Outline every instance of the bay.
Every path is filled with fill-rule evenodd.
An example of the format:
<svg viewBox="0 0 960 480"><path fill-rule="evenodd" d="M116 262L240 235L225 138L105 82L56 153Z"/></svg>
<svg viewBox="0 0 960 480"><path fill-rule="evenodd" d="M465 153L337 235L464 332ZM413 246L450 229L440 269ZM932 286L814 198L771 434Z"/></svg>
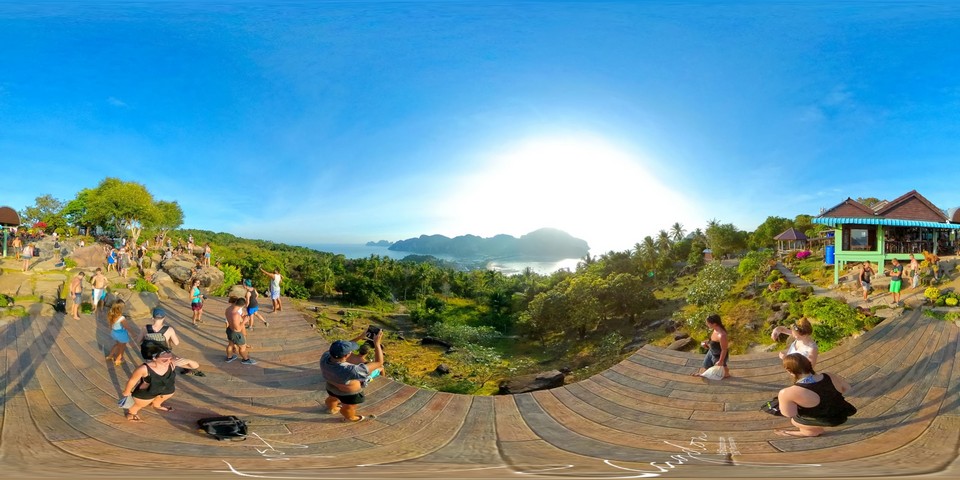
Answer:
<svg viewBox="0 0 960 480"><path fill-rule="evenodd" d="M444 255L433 255L437 258L455 263L470 268L481 268L500 272L506 275L512 275L522 273L526 267L539 274L548 275L561 269L575 270L579 259L575 258L549 261L543 261L523 259L462 259ZM343 255L349 259L367 258L373 255L399 260L414 253L408 252L391 251L386 247L358 244L334 243L319 243L317 244L301 244L301 246L324 252Z"/></svg>

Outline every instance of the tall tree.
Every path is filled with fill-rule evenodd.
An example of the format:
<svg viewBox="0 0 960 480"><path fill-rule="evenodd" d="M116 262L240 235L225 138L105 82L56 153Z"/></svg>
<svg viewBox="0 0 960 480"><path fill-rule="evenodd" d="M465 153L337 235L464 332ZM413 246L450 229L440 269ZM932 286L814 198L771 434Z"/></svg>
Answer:
<svg viewBox="0 0 960 480"><path fill-rule="evenodd" d="M709 246L712 251L714 258L721 259L726 255L746 249L747 243L747 233L741 231L731 224L721 224L714 220L707 229L706 234Z"/></svg>
<svg viewBox="0 0 960 480"><path fill-rule="evenodd" d="M126 182L116 178L108 177L101 182L88 198L87 214L94 224L113 225L120 234L128 231L135 245L144 226L156 222L158 212L152 196L143 184L132 182Z"/></svg>
<svg viewBox="0 0 960 480"><path fill-rule="evenodd" d="M670 228L670 232L672 236L673 242L680 242L685 237L686 233L684 229L683 225L676 221Z"/></svg>
<svg viewBox="0 0 960 480"><path fill-rule="evenodd" d="M49 194L36 197L34 205L25 207L19 214L21 223L25 225L31 225L38 222L43 222L47 224L47 230L53 230L59 227L65 226L65 221L62 216L62 211L64 207L64 203Z"/></svg>
<svg viewBox="0 0 960 480"><path fill-rule="evenodd" d="M748 245L750 249L771 248L776 246L776 242L775 237L794 225L793 222L786 218L775 216L770 216L750 235Z"/></svg>
<svg viewBox="0 0 960 480"><path fill-rule="evenodd" d="M177 201L161 201L154 203L157 210L157 214L151 226L157 229L161 236L160 242L161 246L168 232L181 226L183 222L183 212Z"/></svg>

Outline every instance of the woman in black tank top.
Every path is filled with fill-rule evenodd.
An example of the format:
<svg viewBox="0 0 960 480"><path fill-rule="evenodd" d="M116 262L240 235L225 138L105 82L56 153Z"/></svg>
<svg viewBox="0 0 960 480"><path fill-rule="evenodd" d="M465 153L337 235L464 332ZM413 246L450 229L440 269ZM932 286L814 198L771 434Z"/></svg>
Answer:
<svg viewBox="0 0 960 480"><path fill-rule="evenodd" d="M825 431L823 427L840 425L846 421L848 417L856 413L856 408L844 399L843 394L849 391L851 387L847 380L836 374L816 373L807 357L799 353L793 353L783 357L783 366L793 376L794 385L783 389L778 393L779 408L782 415L791 418L791 422L798 430L788 430L776 429L775 433L785 436L812 437L821 435Z"/></svg>

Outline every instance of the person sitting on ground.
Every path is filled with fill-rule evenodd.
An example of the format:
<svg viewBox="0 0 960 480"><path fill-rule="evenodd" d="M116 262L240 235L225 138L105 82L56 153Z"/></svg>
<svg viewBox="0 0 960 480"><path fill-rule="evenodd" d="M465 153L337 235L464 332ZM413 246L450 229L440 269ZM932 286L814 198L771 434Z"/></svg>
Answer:
<svg viewBox="0 0 960 480"><path fill-rule="evenodd" d="M162 412L174 411L172 407L163 406L164 402L174 394L175 388L176 369L174 363L176 358L170 351L154 346L147 353L150 359L133 371L121 395L125 397L133 396L133 405L127 410L126 415L127 420L137 422L142 421L138 414L143 407L150 405L156 410ZM198 363L188 360L183 366L195 369L199 367Z"/></svg>
<svg viewBox="0 0 960 480"><path fill-rule="evenodd" d="M812 437L819 436L825 431L823 427L840 425L846 422L847 418L856 413L856 408L844 399L843 394L849 392L851 387L847 380L836 374L816 373L807 357L795 352L784 357L782 363L786 371L793 375L794 385L780 390L778 396L780 415L790 418L792 423L799 430L789 430L777 429L775 433L784 436Z"/></svg>
<svg viewBox="0 0 960 480"><path fill-rule="evenodd" d="M779 336L783 334L791 335L794 339L786 351L779 354L782 360L787 355L794 353L799 353L807 357L813 367L816 365L818 354L818 346L816 342L812 337L813 328L810 322L807 318L802 318L788 328L784 326L778 326L774 328L771 334L771 338L775 341L779 341Z"/></svg>
<svg viewBox="0 0 960 480"><path fill-rule="evenodd" d="M157 307L152 310L152 323L147 324L141 329L136 342L140 347L141 357L145 360L149 359L149 353L155 345L163 350L171 350L180 343L179 338L173 327L165 324L166 313L164 309ZM185 365L190 364L198 364L200 363L174 355L174 365L184 367L183 374L189 373L190 369L186 368ZM200 370L196 370L192 373L197 376L206 376Z"/></svg>
<svg viewBox="0 0 960 480"><path fill-rule="evenodd" d="M724 373L723 378L730 377L729 369L727 363L729 352L728 345L729 347L727 332L719 315L713 314L706 318L706 324L711 330L710 339L700 343L703 347L708 349L704 359L702 367L695 375L699 375L715 365L719 365L723 367Z"/></svg>
<svg viewBox="0 0 960 480"><path fill-rule="evenodd" d="M358 405L364 402L363 390L365 382L369 380L374 372L383 368L384 357L381 342L383 334L382 329L373 340L375 355L375 361L355 364L347 361L353 351L358 350L359 346L355 341L338 340L332 343L328 351L323 353L320 360L321 373L326 383L326 389L328 396L325 402L328 413L335 414L340 413L345 421L358 422L372 417L372 415L357 415Z"/></svg>

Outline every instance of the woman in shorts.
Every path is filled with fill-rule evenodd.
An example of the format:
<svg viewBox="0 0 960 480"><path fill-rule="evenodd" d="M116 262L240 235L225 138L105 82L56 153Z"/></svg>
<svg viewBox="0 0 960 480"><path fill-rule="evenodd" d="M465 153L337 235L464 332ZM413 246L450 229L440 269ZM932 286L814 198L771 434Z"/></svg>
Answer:
<svg viewBox="0 0 960 480"><path fill-rule="evenodd" d="M202 322L203 304L203 296L200 291L200 280L196 278L193 282L192 292L191 307L193 314L193 325L196 326Z"/></svg>
<svg viewBox="0 0 960 480"><path fill-rule="evenodd" d="M111 338L115 341L115 343L106 357L107 360L113 361L116 366L121 365L126 344L130 342L133 335L132 327L123 314L125 305L124 301L118 299L111 306L107 316L107 320L110 327Z"/></svg>

